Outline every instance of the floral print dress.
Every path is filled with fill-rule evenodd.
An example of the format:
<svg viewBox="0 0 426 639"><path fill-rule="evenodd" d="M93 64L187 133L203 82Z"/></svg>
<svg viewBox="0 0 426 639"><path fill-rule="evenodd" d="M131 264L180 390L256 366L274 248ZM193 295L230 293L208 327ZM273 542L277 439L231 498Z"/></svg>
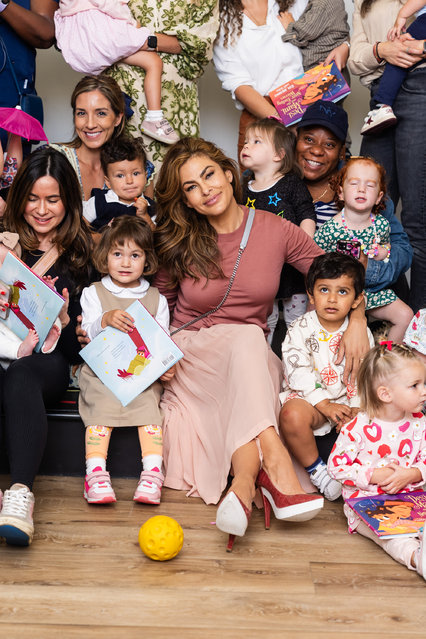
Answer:
<svg viewBox="0 0 426 639"><path fill-rule="evenodd" d="M331 252L336 250L338 240L350 240L354 239L351 233L346 230L340 223L333 218L324 224L315 232L314 239L318 246L326 252ZM375 218L375 227L371 225L364 229L356 231L356 236L367 248L371 247L375 239L375 232L377 235L379 244L385 244L389 243L390 237L390 228L389 223L384 216L378 214ZM366 310L369 310L387 305L395 301L397 298L396 294L390 289L386 289L376 292L371 292L366 287Z"/></svg>
<svg viewBox="0 0 426 639"><path fill-rule="evenodd" d="M182 49L182 54L159 53L163 62L162 87L162 108L166 117L180 137L197 137L199 133L199 107L197 82L211 58L213 45L219 25L218 16L218 4L216 0L129 0L129 6L133 15L141 25L148 28L154 33L176 36ZM139 127L146 114L146 102L143 88L145 73L142 68L117 63L107 71L119 84L124 92L131 96L134 113L128 124L128 132L135 136L141 135ZM169 146L144 135L148 157L158 169Z"/></svg>

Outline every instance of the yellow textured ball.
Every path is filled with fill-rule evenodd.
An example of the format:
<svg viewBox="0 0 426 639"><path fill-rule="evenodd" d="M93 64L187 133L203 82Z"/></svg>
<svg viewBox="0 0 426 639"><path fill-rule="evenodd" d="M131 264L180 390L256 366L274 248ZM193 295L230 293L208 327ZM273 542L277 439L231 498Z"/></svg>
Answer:
<svg viewBox="0 0 426 639"><path fill-rule="evenodd" d="M141 549L147 557L157 561L165 561L174 558L180 551L183 545L183 541L184 537L182 528L177 521L170 517L166 516L154 516L147 520L141 527L139 531L138 539Z"/></svg>

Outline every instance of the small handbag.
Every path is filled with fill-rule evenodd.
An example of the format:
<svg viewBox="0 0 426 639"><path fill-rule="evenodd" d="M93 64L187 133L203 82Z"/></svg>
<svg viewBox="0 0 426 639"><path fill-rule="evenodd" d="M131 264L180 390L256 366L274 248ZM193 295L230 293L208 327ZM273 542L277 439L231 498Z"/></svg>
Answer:
<svg viewBox="0 0 426 639"><path fill-rule="evenodd" d="M238 268L241 258L248 241L255 214L255 209L250 208L248 212L248 216L240 244L236 261L231 276L229 280L227 289L222 299L216 307L200 315L184 324L180 327L171 332L171 336L172 336L191 325L209 316L217 311L225 302L231 290Z"/></svg>

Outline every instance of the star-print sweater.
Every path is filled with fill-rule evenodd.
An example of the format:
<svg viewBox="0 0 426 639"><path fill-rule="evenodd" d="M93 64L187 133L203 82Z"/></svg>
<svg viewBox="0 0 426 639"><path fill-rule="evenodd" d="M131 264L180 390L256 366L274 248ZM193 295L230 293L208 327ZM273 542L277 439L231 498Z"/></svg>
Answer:
<svg viewBox="0 0 426 639"><path fill-rule="evenodd" d="M328 473L342 483L342 494L344 499L367 496L374 496L383 492L379 486L369 483L374 469L382 468L393 462L405 468L418 468L422 476L421 481L406 486L400 492L419 490L426 481L426 420L422 413L412 414L397 422L388 422L370 418L364 413L359 413L355 419L343 426L335 443L328 460ZM348 520L349 532L354 532L361 520L345 502L344 511Z"/></svg>
<svg viewBox="0 0 426 639"><path fill-rule="evenodd" d="M291 222L298 226L305 219L312 219L316 224L316 214L311 195L303 181L294 172L290 171L267 189L263 191L257 191L253 189L250 181L243 181L243 194L241 203L247 207L270 212ZM284 266L277 298L287 298L296 293L300 293L305 290L303 276L291 266Z"/></svg>
<svg viewBox="0 0 426 639"><path fill-rule="evenodd" d="M295 398L302 398L313 406L326 399L336 403L344 404L353 407L359 407L359 399L357 395L355 386L343 383L344 359L338 366L335 361L342 336L348 325L347 317L336 332L328 332L321 324L315 311L311 311L301 316L290 325L282 346L282 358L284 374L283 391L279 396L282 403ZM315 431L315 435L323 435L330 432L332 425L328 421L325 425ZM374 341L370 331L368 331L370 345L374 347Z"/></svg>

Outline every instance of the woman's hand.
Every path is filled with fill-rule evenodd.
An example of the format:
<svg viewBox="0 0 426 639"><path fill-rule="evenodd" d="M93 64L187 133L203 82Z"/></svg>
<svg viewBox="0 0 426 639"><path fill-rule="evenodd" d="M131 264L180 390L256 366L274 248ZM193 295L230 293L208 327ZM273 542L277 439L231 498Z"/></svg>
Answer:
<svg viewBox="0 0 426 639"><path fill-rule="evenodd" d="M423 41L414 40L410 34L406 33L393 41L380 42L378 45L377 50L379 57L390 63L403 68L408 68L422 59L423 45Z"/></svg>
<svg viewBox="0 0 426 639"><path fill-rule="evenodd" d="M370 346L367 333L367 324L365 314L365 305L362 301L357 308L351 311L348 327L342 337L338 352L336 359L336 364L340 364L345 357L345 365L343 379L345 384L351 383L355 386L357 374L363 357L370 349Z"/></svg>
<svg viewBox="0 0 426 639"><path fill-rule="evenodd" d="M63 329L69 324L70 320L69 313L68 315L69 301L69 292L67 288L63 288L62 293L62 297L64 297L64 303L58 316L59 319L61 323Z"/></svg>
<svg viewBox="0 0 426 639"><path fill-rule="evenodd" d="M342 44L336 47L332 50L322 64L327 65L334 61L340 71L345 67L349 56L349 47L346 43L342 43Z"/></svg>
<svg viewBox="0 0 426 639"><path fill-rule="evenodd" d="M284 11L286 12L280 12L278 15L278 19L281 23L285 30L287 30L288 26L293 22L295 22L293 15L288 11Z"/></svg>
<svg viewBox="0 0 426 639"><path fill-rule="evenodd" d="M123 332L127 333L131 332L134 328L134 320L127 312L120 309L116 309L114 310L108 311L103 314L101 324L102 328L109 326L117 329Z"/></svg>

